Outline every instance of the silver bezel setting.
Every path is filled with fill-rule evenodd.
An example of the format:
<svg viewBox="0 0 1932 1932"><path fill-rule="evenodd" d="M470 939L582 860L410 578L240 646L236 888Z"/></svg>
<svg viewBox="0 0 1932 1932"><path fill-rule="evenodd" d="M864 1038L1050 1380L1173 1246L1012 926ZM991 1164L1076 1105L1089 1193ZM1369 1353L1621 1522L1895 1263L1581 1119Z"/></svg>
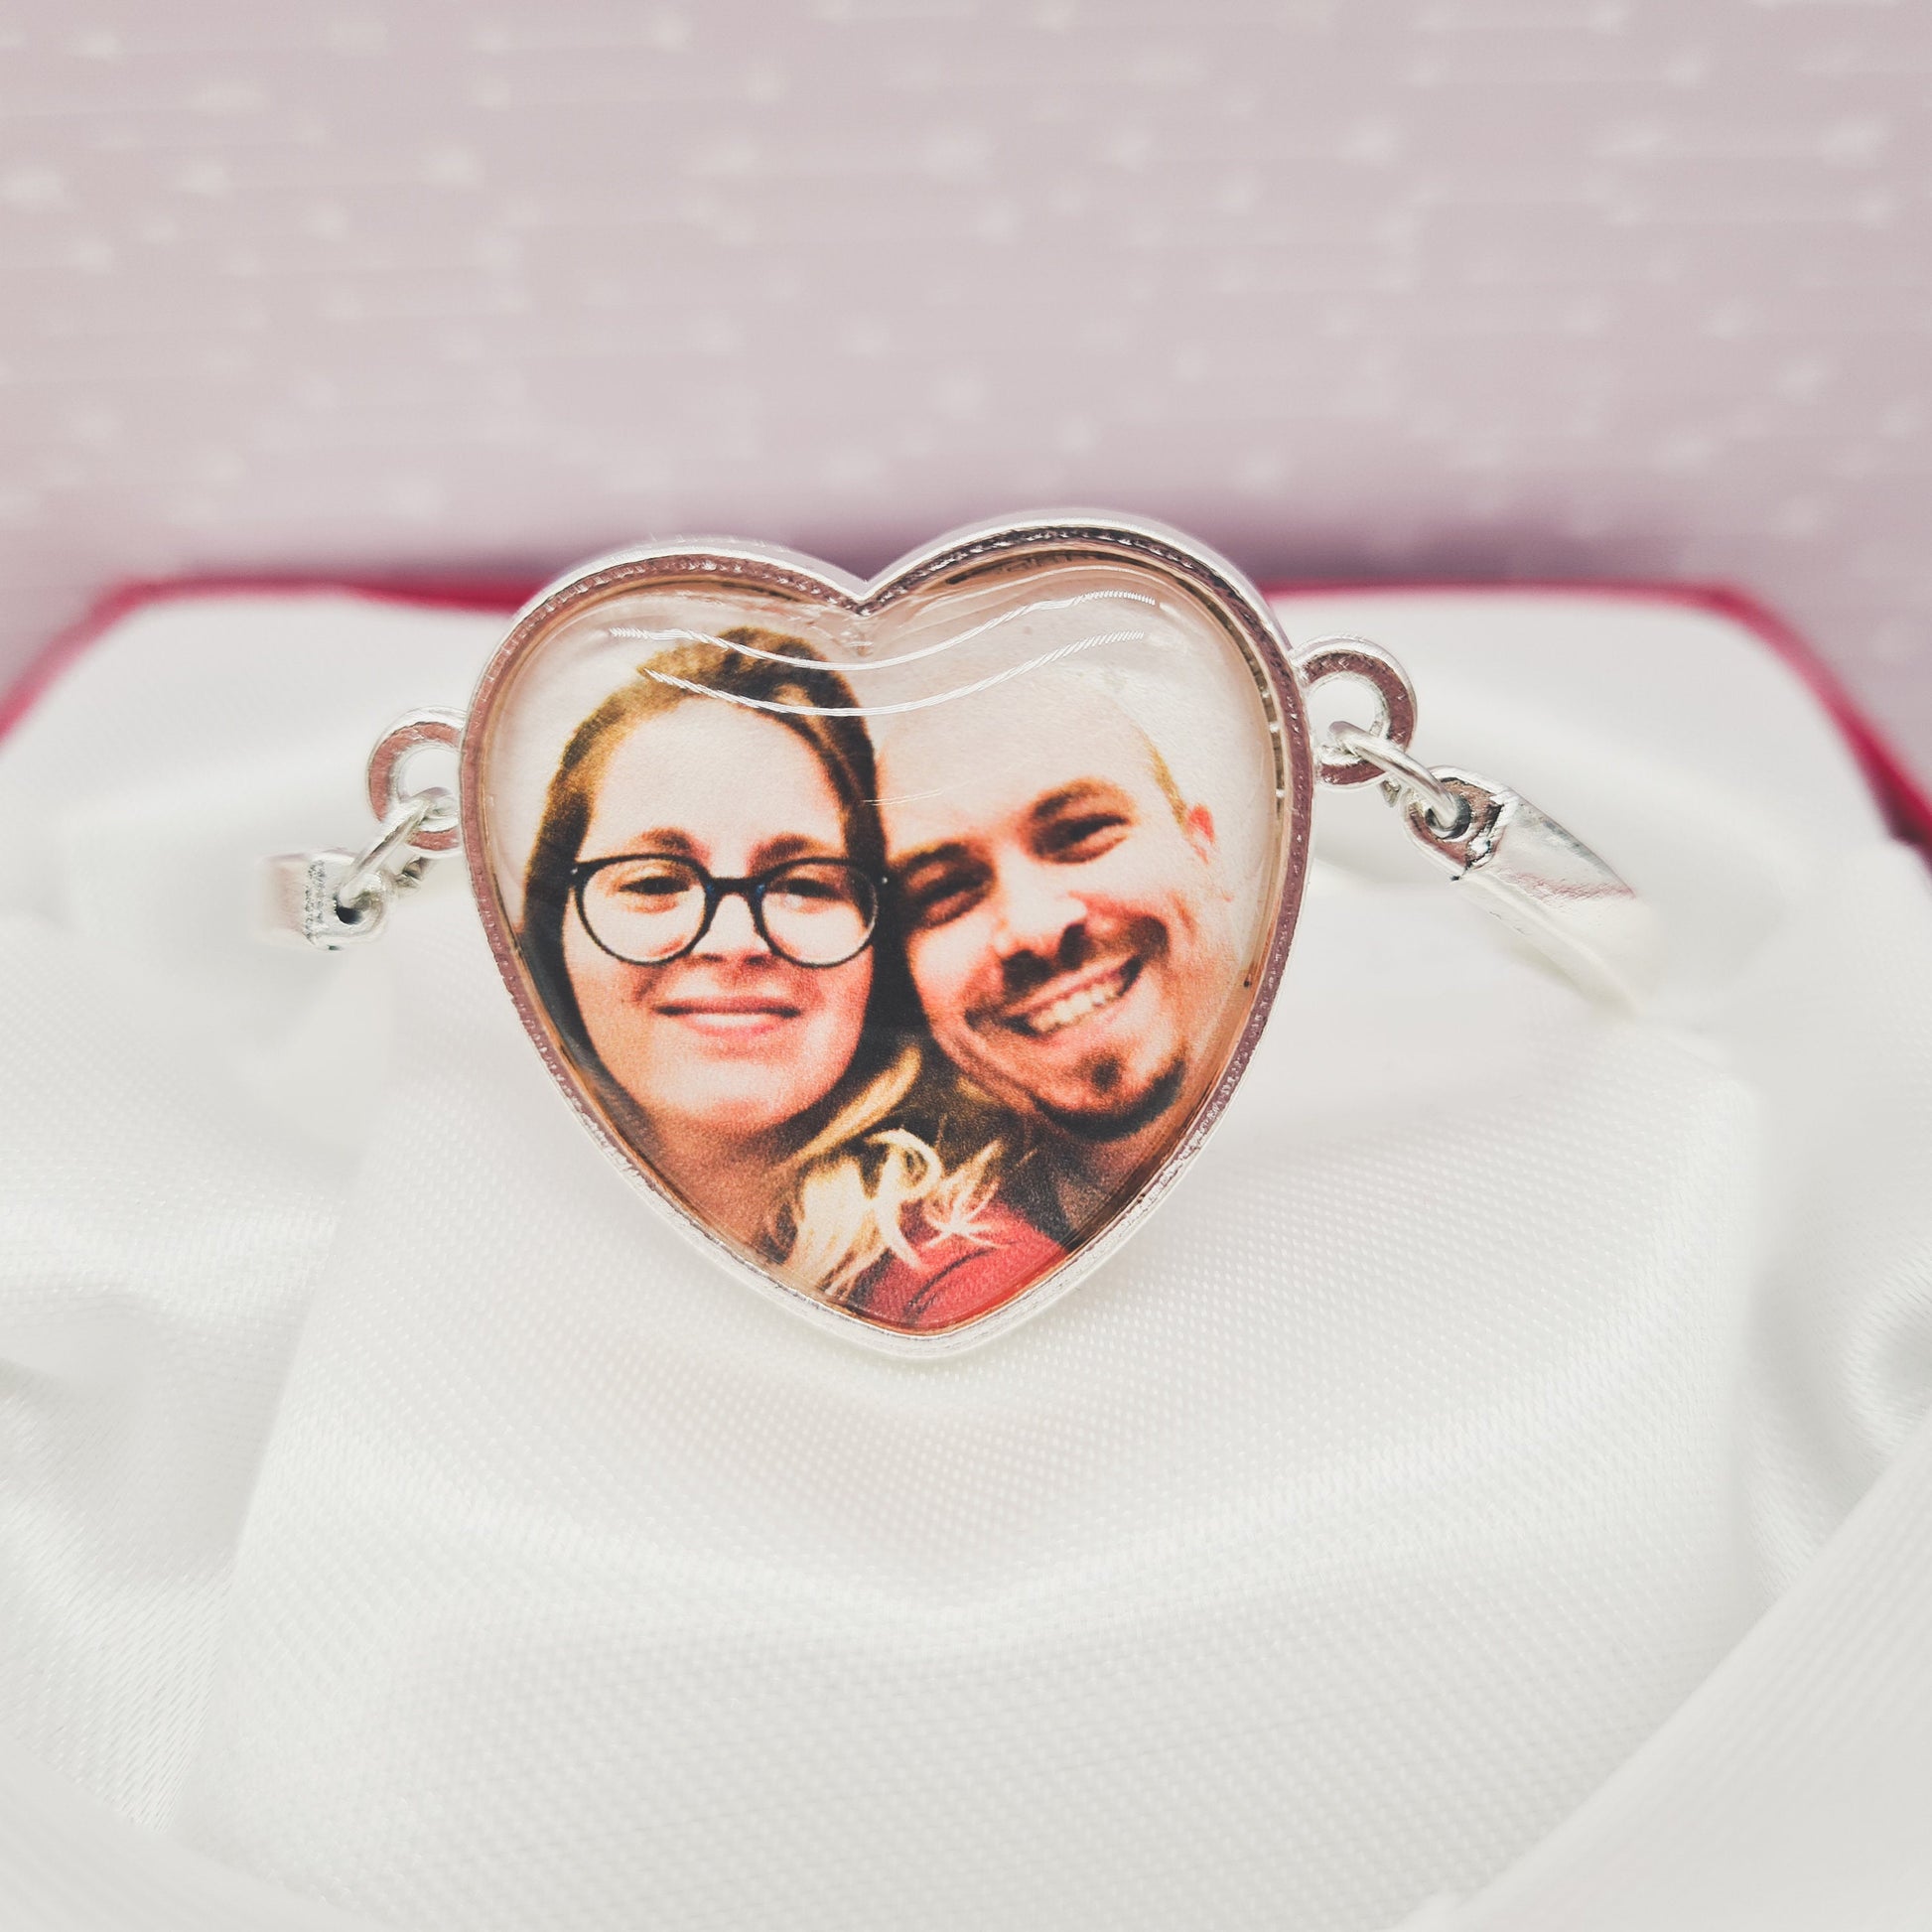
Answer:
<svg viewBox="0 0 1932 1932"><path fill-rule="evenodd" d="M1239 1084L1269 1017L1295 932L1306 881L1315 767L1301 687L1275 618L1259 592L1219 556L1159 523L1098 513L1065 512L1002 519L953 532L907 555L868 582L795 552L733 540L682 540L636 547L595 559L545 588L522 609L478 681L459 752L462 842L487 942L522 1025L582 1125L657 1212L736 1279L831 1333L897 1357L933 1359L987 1342L1036 1314L1103 1265L1138 1231L1200 1151ZM877 616L917 591L1031 557L1064 561L1131 562L1167 580L1214 617L1254 676L1274 745L1276 877L1253 961L1248 1009L1222 1069L1159 1165L1107 1224L1050 1274L990 1313L959 1327L921 1334L888 1329L772 1278L744 1258L671 1195L597 1112L529 991L514 934L507 926L489 866L483 764L497 706L526 658L569 613L616 593L695 578L805 599L849 619Z"/></svg>

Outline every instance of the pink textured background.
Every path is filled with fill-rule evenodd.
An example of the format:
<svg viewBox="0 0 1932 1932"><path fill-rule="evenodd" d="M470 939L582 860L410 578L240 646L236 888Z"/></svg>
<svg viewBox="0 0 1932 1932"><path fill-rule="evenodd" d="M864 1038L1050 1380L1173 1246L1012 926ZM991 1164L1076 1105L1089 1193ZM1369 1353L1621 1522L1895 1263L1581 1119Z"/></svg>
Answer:
<svg viewBox="0 0 1932 1932"><path fill-rule="evenodd" d="M707 528L783 539L862 567L965 517L1073 499L1168 516L1269 577L1697 577L1744 584L1804 625L1922 771L1932 769L1932 15L1922 0L1327 0L973 4L973 0L367 5L32 0L0 9L0 675L115 579L192 570L542 571L618 541Z"/></svg>

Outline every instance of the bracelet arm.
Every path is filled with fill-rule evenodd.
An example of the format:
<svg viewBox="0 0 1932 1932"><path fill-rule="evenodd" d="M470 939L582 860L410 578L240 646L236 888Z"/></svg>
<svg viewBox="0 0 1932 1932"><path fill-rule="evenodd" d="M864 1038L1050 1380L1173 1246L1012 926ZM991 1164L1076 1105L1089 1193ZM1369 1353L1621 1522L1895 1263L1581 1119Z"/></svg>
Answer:
<svg viewBox="0 0 1932 1932"><path fill-rule="evenodd" d="M1661 958L1661 929L1654 907L1577 836L1509 787L1455 766L1427 766L1408 750L1418 715L1415 694L1402 667L1386 650L1362 637L1317 640L1295 654L1293 661L1307 691L1325 677L1348 677L1370 686L1380 703L1374 730L1336 723L1320 739L1317 763L1324 782L1345 786L1378 780L1412 837L1475 900L1591 997L1631 1007L1640 1006L1656 986Z"/></svg>

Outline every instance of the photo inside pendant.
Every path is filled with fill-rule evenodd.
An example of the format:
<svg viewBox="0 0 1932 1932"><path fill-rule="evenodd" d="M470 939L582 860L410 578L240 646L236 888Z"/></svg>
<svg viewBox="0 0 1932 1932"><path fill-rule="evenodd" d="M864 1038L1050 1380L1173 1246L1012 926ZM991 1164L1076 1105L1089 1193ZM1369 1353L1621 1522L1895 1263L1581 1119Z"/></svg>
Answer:
<svg viewBox="0 0 1932 1932"><path fill-rule="evenodd" d="M524 650L494 704L483 759L487 866L527 992L584 1100L656 1185L766 1277L884 1329L932 1334L976 1321L1042 1282L1108 1226L1174 1150L1225 1067L1249 1009L1279 896L1282 791L1267 684L1222 622L1186 590L1132 564L1070 560L957 575L865 618L806 597L710 579L647 583L569 607Z"/></svg>

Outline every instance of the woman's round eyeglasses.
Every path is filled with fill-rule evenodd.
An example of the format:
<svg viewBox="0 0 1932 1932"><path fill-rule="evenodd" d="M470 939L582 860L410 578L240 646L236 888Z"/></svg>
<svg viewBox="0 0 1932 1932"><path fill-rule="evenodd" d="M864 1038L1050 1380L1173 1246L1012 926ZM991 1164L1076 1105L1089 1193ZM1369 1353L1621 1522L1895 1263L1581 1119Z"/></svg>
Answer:
<svg viewBox="0 0 1932 1932"><path fill-rule="evenodd" d="M695 861L675 855L641 853L579 863L572 870L572 889L581 919L598 947L623 962L639 965L665 965L693 951L709 930L725 898L744 897L759 935L776 955L804 968L828 968L853 959L871 943L879 912L879 881L847 861L801 858L744 878L716 878Z"/></svg>

